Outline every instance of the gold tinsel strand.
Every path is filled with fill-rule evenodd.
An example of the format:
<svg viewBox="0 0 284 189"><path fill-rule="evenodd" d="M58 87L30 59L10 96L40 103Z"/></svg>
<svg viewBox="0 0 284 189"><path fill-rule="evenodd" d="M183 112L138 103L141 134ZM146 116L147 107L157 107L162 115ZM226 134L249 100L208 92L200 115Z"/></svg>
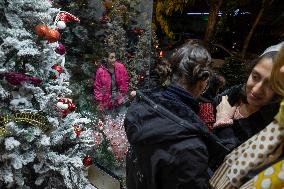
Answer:
<svg viewBox="0 0 284 189"><path fill-rule="evenodd" d="M37 113L23 112L21 113L16 113L12 115L4 115L0 116L0 136L4 136L8 134L8 132L5 128L5 125L9 122L13 121L17 123L23 122L37 127L41 129L42 131L47 133L51 131L53 127L52 126L48 121L48 119L42 115L41 115Z"/></svg>

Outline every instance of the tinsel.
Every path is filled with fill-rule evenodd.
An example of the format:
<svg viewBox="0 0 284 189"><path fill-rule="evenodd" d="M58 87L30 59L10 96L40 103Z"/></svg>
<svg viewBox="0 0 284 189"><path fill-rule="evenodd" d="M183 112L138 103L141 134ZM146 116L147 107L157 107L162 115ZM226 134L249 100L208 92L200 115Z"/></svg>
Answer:
<svg viewBox="0 0 284 189"><path fill-rule="evenodd" d="M8 122L12 122L12 121L17 123L22 122L27 123L36 127L40 128L43 132L47 133L51 131L53 127L48 121L48 119L42 115L41 115L37 113L25 112L20 112L22 113L17 113L10 115L1 115L0 118L0 136L5 136L9 133L8 132L5 128L5 126Z"/></svg>

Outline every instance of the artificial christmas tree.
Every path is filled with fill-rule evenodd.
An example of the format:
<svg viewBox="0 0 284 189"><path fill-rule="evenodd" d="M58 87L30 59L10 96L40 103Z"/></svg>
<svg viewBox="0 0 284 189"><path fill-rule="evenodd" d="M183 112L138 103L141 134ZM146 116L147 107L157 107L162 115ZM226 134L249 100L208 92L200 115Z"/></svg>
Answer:
<svg viewBox="0 0 284 189"><path fill-rule="evenodd" d="M112 129L114 133L124 134L123 121L125 111L116 117L110 117L106 115L97 108L98 103L94 100L93 91L94 76L98 67L106 59L110 49L114 49L117 59L123 63L128 70L130 82L129 85L129 93L133 90L138 89L141 82L149 76L149 71L153 49L151 44L152 38L151 26L152 6L152 0L143 1L139 0L107 0L89 1L85 0L71 1L68 3L63 3L59 0L55 0L54 5L61 7L65 10L72 13L80 18L80 25L75 25L72 27L67 27L62 32L62 42L68 50L68 65L66 65L72 72L70 86L73 92L73 100L77 106L77 110L92 121L92 126L95 131L97 140L95 142L100 143L90 155L93 157L94 161L109 169L111 171L115 170L123 164L125 153L116 155L120 146L122 146L121 151L127 150L127 142L124 135L121 141L126 144L112 145L112 139L116 143L116 137L111 137L114 135L109 135L108 128ZM117 123L118 127L113 128L111 122ZM101 121L103 125L103 129L98 129ZM114 132L118 128L121 130ZM121 156L123 158L115 158Z"/></svg>
<svg viewBox="0 0 284 189"><path fill-rule="evenodd" d="M19 1L12 0L8 1L0 1L1 16L0 21L0 98L1 102L0 111L0 188L84 188L90 183L85 176L85 169L82 160L95 144L92 129L87 127L91 120L84 118L81 114L76 112L76 106L72 101L72 92L69 88L69 80L70 76L65 66L65 52L58 42L64 37L59 29L63 29L63 23L53 22L55 17L60 15L59 9L52 8L52 1L46 0L25 0ZM55 78L50 74L54 71L58 72ZM65 21L61 14L60 21Z"/></svg>

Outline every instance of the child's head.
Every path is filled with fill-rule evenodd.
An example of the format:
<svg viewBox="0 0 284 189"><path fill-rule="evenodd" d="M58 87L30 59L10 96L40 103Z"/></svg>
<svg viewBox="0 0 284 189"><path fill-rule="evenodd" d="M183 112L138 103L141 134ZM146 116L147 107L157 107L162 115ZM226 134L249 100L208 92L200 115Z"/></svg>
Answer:
<svg viewBox="0 0 284 189"><path fill-rule="evenodd" d="M116 56L115 52L109 52L108 55L107 60L108 66L114 66L114 64L116 60Z"/></svg>

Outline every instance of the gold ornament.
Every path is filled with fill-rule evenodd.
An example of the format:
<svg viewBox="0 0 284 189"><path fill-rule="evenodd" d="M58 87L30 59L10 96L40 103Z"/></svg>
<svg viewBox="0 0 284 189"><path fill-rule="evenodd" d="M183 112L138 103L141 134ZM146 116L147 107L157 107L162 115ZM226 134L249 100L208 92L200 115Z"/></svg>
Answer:
<svg viewBox="0 0 284 189"><path fill-rule="evenodd" d="M5 125L9 122L23 123L27 123L33 126L40 128L43 132L48 133L52 130L53 126L49 123L47 118L37 113L25 112L21 112L23 113L16 113L12 115L4 115L0 116L0 136L5 136L9 133L8 132L5 127Z"/></svg>

